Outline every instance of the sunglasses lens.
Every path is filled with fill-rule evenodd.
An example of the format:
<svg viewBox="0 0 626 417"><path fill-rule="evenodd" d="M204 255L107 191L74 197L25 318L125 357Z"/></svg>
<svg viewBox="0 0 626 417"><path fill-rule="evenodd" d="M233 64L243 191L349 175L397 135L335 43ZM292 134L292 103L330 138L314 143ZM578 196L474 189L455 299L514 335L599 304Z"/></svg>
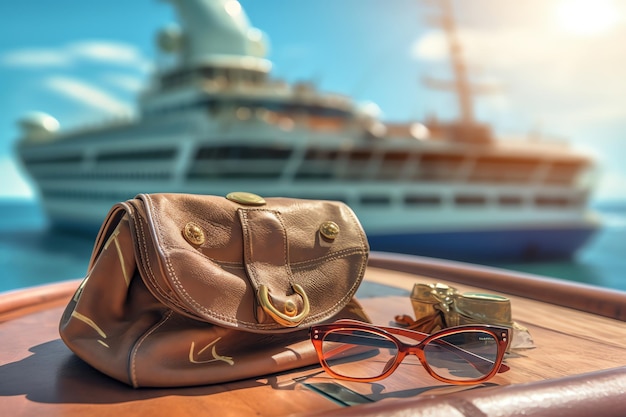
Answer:
<svg viewBox="0 0 626 417"><path fill-rule="evenodd" d="M498 354L498 342L492 334L481 331L467 331L459 333L444 335L429 342L424 348L425 359L432 372L449 381L469 381L480 380L493 371Z"/></svg>
<svg viewBox="0 0 626 417"><path fill-rule="evenodd" d="M398 352L398 348L394 341L383 335L365 330L355 330L337 329L326 334L322 342L323 359L330 370L339 376L354 379L375 378L381 375L393 365Z"/></svg>

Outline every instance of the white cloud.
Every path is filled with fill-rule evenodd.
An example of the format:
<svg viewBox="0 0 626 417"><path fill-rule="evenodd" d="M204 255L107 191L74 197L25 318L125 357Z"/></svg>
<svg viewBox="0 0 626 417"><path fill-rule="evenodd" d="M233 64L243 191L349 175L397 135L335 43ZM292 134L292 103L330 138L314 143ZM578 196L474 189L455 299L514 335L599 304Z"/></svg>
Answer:
<svg viewBox="0 0 626 417"><path fill-rule="evenodd" d="M139 77L131 76L123 74L114 73L110 73L103 76L104 81L114 86L133 93L139 92L144 85L145 80Z"/></svg>
<svg viewBox="0 0 626 417"><path fill-rule="evenodd" d="M129 44L110 41L80 41L56 48L26 48L10 51L0 56L0 65L12 67L40 68L57 67L75 65L81 61L97 62L129 67L144 72L150 71L152 67L151 62L143 56L137 48Z"/></svg>
<svg viewBox="0 0 626 417"><path fill-rule="evenodd" d="M411 51L412 57L420 60L437 61L447 59L449 55L447 43L444 32L438 31L430 31L415 41L414 42Z"/></svg>
<svg viewBox="0 0 626 417"><path fill-rule="evenodd" d="M151 64L141 53L137 48L129 44L107 41L83 41L68 45L66 48L69 53L76 58L102 62L119 65L131 66L145 72L151 68Z"/></svg>
<svg viewBox="0 0 626 417"><path fill-rule="evenodd" d="M126 115L131 114L132 110L128 103L118 99L109 93L93 85L77 79L63 76L53 76L45 79L44 84L46 87L80 103L111 114L120 115Z"/></svg>
<svg viewBox="0 0 626 417"><path fill-rule="evenodd" d="M525 111L537 114L547 123L557 125L564 123L576 129L591 123L602 123L626 118L626 83L623 75L626 64L626 50L615 44L617 40L626 38L626 28L602 36L588 37L584 39L548 28L524 26L507 26L499 29L481 30L460 29L457 34L462 43L464 56L473 76L486 74L499 79L504 88L501 94L507 94L514 107L511 111ZM430 31L414 42L411 53L414 58L427 61L440 61L448 59L448 48L445 34L440 31Z"/></svg>
<svg viewBox="0 0 626 417"><path fill-rule="evenodd" d="M0 65L11 67L29 67L33 68L38 67L62 67L70 65L72 61L71 57L68 54L61 50L40 48L32 48L28 49L22 49L8 52L0 56Z"/></svg>
<svg viewBox="0 0 626 417"><path fill-rule="evenodd" d="M45 88L86 107L115 116L127 116L133 113L133 104L128 102L129 93L134 94L140 90L146 74L152 66L137 48L125 43L106 41L83 41L69 44L56 48L31 48L17 49L0 55L0 66L11 67L15 69L61 69L67 72L39 79L40 73L33 74L29 84ZM106 89L108 88L119 93L123 100ZM77 78L74 74L84 74L87 69L88 73Z"/></svg>

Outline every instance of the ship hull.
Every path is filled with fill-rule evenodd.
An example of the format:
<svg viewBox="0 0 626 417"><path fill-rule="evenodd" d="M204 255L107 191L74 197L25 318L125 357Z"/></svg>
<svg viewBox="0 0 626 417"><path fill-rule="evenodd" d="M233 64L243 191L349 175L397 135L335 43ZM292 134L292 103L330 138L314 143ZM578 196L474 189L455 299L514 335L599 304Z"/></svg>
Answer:
<svg viewBox="0 0 626 417"><path fill-rule="evenodd" d="M487 223L480 227L471 227L457 223L453 229L433 228L433 222L420 222L409 225L410 220L420 216L416 213L397 214L396 219L402 219L407 224L402 228L388 226L383 228L374 219L383 217L367 213L362 215L357 211L367 235L371 250L375 251L401 253L431 257L467 261L528 261L570 258L589 241L598 229L598 222L592 217L561 224L554 222L550 224L520 224L512 226L504 223L497 227ZM70 230L88 235L96 234L110 206L100 206L82 207L77 205L71 206L58 204L46 207L52 228L59 230ZM463 219L463 213L448 213L449 218ZM385 230L396 229L391 233Z"/></svg>
<svg viewBox="0 0 626 417"><path fill-rule="evenodd" d="M435 232L384 234L371 234L369 239L372 250L388 252L394 252L449 259L468 261L480 261L496 259L500 261L529 261L555 259L566 259L571 257L590 240L598 228L591 224L557 228L537 228L493 230L479 230L455 232Z"/></svg>

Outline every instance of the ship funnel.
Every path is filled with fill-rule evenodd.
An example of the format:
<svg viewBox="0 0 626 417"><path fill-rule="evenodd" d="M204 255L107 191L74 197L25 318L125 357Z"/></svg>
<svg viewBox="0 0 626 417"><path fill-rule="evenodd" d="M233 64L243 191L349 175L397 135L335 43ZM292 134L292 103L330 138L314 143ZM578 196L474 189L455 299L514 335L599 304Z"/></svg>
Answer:
<svg viewBox="0 0 626 417"><path fill-rule="evenodd" d="M265 71L269 71L271 64L264 57L268 50L266 38L261 31L251 26L246 14L237 0L165 0L172 4L176 9L180 23L182 29L168 28L159 33L159 46L166 52L173 52L179 54L183 66L194 66L207 64L249 68Z"/></svg>

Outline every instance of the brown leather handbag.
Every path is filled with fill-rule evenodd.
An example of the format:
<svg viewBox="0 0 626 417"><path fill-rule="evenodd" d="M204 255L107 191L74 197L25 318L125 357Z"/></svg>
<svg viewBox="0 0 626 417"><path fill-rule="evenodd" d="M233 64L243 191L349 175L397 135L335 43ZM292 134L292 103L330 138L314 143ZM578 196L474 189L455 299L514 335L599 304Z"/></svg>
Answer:
<svg viewBox="0 0 626 417"><path fill-rule="evenodd" d="M345 204L337 202L260 197L249 193L231 193L226 197L179 194L143 194L112 207L97 236L87 275L67 307L60 321L60 334L67 346L81 358L103 373L133 386L169 387L208 384L264 375L316 363L317 357L307 335L310 325L339 318L368 319L353 297L364 275L369 248L363 229L352 211Z"/></svg>

